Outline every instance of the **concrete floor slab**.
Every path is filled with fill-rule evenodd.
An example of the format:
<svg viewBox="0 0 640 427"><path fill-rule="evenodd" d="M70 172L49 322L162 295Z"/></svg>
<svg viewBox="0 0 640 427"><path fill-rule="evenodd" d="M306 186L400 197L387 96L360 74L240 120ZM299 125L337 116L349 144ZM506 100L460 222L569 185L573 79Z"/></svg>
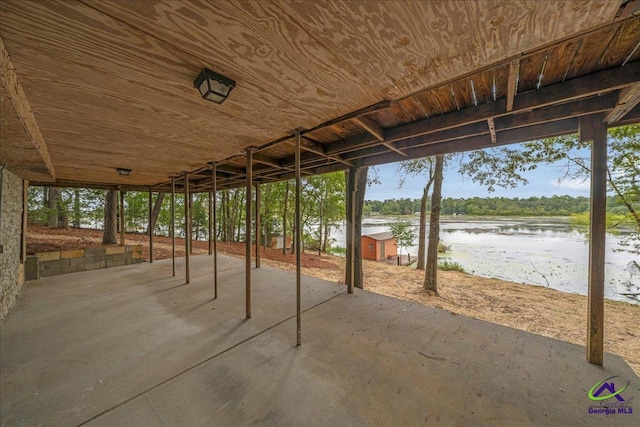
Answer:
<svg viewBox="0 0 640 427"><path fill-rule="evenodd" d="M604 369L585 363L583 347L358 290L350 296L343 286L307 277L303 278L303 347L295 348L295 275L265 266L254 270L253 319L244 321L244 287L243 260L220 256L220 299L212 301L211 256L192 257L192 284L183 286L183 277L171 278L171 260L55 277L27 283L13 312L2 325L0 337L0 425L167 425L434 425L639 425L640 417L636 414L589 415L587 391L598 382L615 375L632 381L625 398L640 394L638 378L621 358L606 354Z"/></svg>

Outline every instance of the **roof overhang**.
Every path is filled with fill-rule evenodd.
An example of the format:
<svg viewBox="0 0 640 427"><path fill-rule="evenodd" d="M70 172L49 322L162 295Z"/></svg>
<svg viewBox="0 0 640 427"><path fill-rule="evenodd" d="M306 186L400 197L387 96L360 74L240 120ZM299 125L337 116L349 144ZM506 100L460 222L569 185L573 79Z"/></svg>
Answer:
<svg viewBox="0 0 640 427"><path fill-rule="evenodd" d="M207 191L212 182L211 165L216 164L218 188L245 185L245 149L255 146L253 176L258 183L293 177L293 129L302 129L302 168L305 175L345 169L355 165L373 165L449 152L463 151L576 132L580 116L599 114L611 125L640 122L640 20L637 1L373 2L229 2L201 3L165 1L114 2L110 1L49 2L8 0L0 3L0 35L3 42L1 162L27 180L64 186L169 190L170 178L189 172L192 191ZM204 66L237 81L237 86L222 106L203 101L192 82ZM117 175L118 166L134 171L127 177Z"/></svg>

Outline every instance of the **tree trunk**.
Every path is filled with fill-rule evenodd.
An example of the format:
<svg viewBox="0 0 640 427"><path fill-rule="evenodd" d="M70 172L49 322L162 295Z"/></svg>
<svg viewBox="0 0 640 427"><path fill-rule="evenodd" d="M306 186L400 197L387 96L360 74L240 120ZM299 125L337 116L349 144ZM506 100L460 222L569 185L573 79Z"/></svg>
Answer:
<svg viewBox="0 0 640 427"><path fill-rule="evenodd" d="M323 236L323 204L321 200L320 207L320 213L319 224L318 233L319 237L318 248L318 254L320 257L322 252Z"/></svg>
<svg viewBox="0 0 640 427"><path fill-rule="evenodd" d="M431 176L428 182L423 191L423 195L421 199L420 212L419 240L418 256L417 269L421 270L425 270L426 254L426 228L427 206L429 190L435 177Z"/></svg>
<svg viewBox="0 0 640 427"><path fill-rule="evenodd" d="M163 201L165 194L166 193L158 193L158 195L155 202L153 207L151 219L151 223L150 225L153 230L155 230L160 211L161 211ZM146 233L148 234L149 230L147 229Z"/></svg>
<svg viewBox="0 0 640 427"><path fill-rule="evenodd" d="M74 228L80 228L81 226L81 219L80 198L80 190L75 188L74 193L74 217L73 224Z"/></svg>
<svg viewBox="0 0 640 427"><path fill-rule="evenodd" d="M118 190L109 190L106 194L105 201L103 235L103 244L117 244L117 216L118 194Z"/></svg>
<svg viewBox="0 0 640 427"><path fill-rule="evenodd" d="M436 160L434 176L434 187L432 196L429 238L427 253L427 258L424 287L428 291L438 294L437 281L438 257L439 231L439 224L441 205L442 194L441 194L443 178L444 155L437 155Z"/></svg>
<svg viewBox="0 0 640 427"><path fill-rule="evenodd" d="M221 192L221 205L220 207L222 212L220 216L222 219L222 240L228 243L229 242L228 237L228 220L227 216L228 194L228 190L226 190Z"/></svg>
<svg viewBox="0 0 640 427"><path fill-rule="evenodd" d="M327 242L330 236L331 226L332 225L326 224L325 223L324 230L324 238L323 242L322 251L326 253L327 251Z"/></svg>
<svg viewBox="0 0 640 427"><path fill-rule="evenodd" d="M238 191L234 189L233 199L230 198L230 202L227 208L227 212L229 220L229 241L235 241L236 237L235 236L236 227L237 207L237 201ZM233 204L233 206L230 205Z"/></svg>
<svg viewBox="0 0 640 427"><path fill-rule="evenodd" d="M287 227L286 229L287 221L288 208L289 186L289 180L287 180L285 184L284 208L283 211L283 246L282 251L283 249L283 255L286 255L287 251L286 239L287 233Z"/></svg>
<svg viewBox="0 0 640 427"><path fill-rule="evenodd" d="M59 215L58 211L59 205L59 201L61 197L61 189L54 187L48 187L47 207L48 209L47 214L48 218L47 222L49 228L59 228Z"/></svg>

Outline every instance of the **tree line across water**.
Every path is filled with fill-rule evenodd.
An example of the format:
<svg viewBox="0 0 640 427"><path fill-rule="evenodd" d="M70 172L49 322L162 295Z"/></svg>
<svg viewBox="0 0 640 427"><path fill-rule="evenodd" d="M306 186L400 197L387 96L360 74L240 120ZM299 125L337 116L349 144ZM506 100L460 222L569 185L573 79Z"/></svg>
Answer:
<svg viewBox="0 0 640 427"><path fill-rule="evenodd" d="M566 195L560 196L555 195L550 197L540 197L518 198L494 197L450 198L443 198L441 202L441 215L449 215L494 216L566 216L588 212L590 202L588 197L574 197ZM364 206L364 215L383 215L392 216L418 214L420 210L421 199L402 198L404 199L388 199L383 201L373 200L366 200ZM620 208L620 200L614 196L609 196L607 203L608 209L613 212ZM430 199L427 203L427 209L431 211L431 202Z"/></svg>

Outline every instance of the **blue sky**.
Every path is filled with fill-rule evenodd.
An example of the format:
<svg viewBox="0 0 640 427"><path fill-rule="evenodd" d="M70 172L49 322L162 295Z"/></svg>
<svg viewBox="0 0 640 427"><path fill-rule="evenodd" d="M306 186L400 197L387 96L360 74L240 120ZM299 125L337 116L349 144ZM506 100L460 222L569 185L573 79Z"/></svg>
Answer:
<svg viewBox="0 0 640 427"><path fill-rule="evenodd" d="M511 189L504 189L497 187L493 193L489 193L485 188L473 182L468 178L463 178L455 170L445 171L443 185L443 197L463 198L476 197L500 197L521 198L559 195L582 196L589 197L589 181L584 182L572 180L557 181L562 173L559 166L549 165L540 165L537 169L523 174L530 183ZM365 196L366 200L379 200L405 198L421 198L426 179L412 178L404 183L403 187L399 189L399 177L396 172L397 164L378 165L378 174L381 184L374 184L368 187Z"/></svg>

